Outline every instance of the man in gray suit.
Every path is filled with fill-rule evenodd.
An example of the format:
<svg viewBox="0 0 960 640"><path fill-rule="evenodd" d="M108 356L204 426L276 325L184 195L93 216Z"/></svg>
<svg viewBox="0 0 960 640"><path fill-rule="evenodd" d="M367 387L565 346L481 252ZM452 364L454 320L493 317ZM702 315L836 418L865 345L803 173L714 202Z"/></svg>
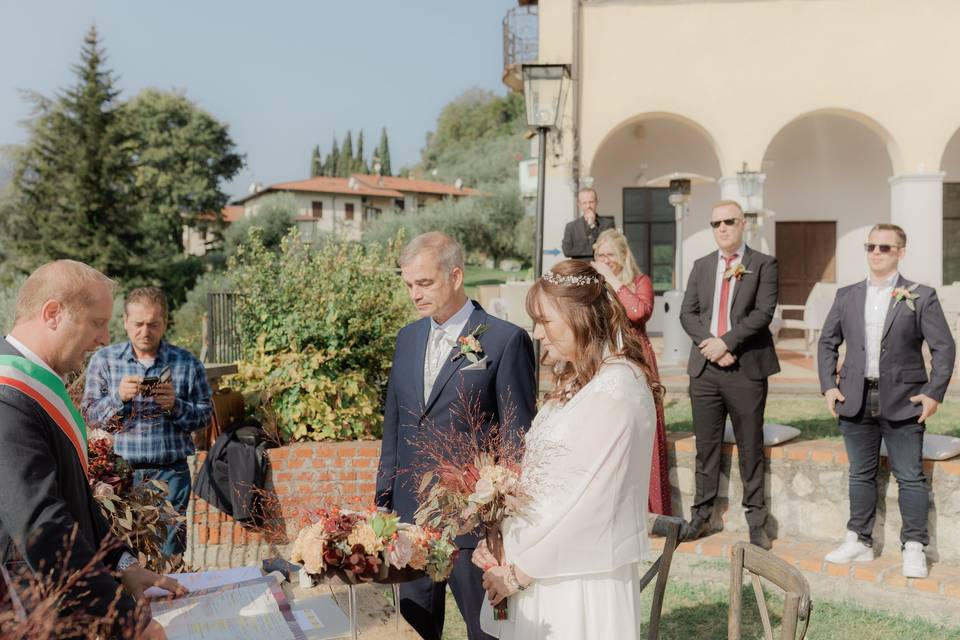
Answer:
<svg viewBox="0 0 960 640"><path fill-rule="evenodd" d="M580 189L577 195L578 207L582 215L578 219L567 224L565 228L562 244L563 253L568 258L589 261L593 260L594 254L594 246L600 234L605 230L614 228L615 222L613 217L601 216L597 214L598 199L596 191L591 187L585 187Z"/></svg>
<svg viewBox="0 0 960 640"><path fill-rule="evenodd" d="M726 418L730 416L737 445L746 519L749 526L751 543L769 550L771 543L765 529L767 513L764 497L763 423L769 376L778 372L780 368L769 327L778 301L778 259L747 247L743 241L746 220L740 205L734 201L722 201L713 206L710 223L718 249L695 262L683 300L680 317L683 328L693 341L688 364L689 386L696 439L696 491L690 524L684 538L690 540L718 531L711 523L719 485L722 442Z"/></svg>
<svg viewBox="0 0 960 640"><path fill-rule="evenodd" d="M928 576L923 546L928 543L927 523L929 498L922 462L924 421L935 413L942 402L954 368L955 345L934 289L909 281L898 273L898 264L905 254L906 233L894 224L876 224L872 229L865 244L870 272L866 280L840 289L824 326L818 349L819 378L829 410L838 419L850 464L849 481L850 516L845 542L826 556L826 561L841 564L873 560L872 539L877 499L877 473L881 440L886 442L890 464L899 487L903 576L921 578ZM928 380L922 350L924 340L932 353L931 375ZM847 351L838 373L838 349L845 342Z"/></svg>

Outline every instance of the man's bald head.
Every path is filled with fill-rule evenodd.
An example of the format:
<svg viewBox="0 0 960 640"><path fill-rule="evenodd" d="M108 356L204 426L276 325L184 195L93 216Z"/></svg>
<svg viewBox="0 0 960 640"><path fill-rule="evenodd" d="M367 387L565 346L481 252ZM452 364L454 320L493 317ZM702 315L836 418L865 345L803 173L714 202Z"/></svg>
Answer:
<svg viewBox="0 0 960 640"><path fill-rule="evenodd" d="M92 298L91 293L97 285L106 287L111 295L117 286L115 282L95 269L83 263L71 260L59 260L47 263L38 268L26 279L19 292L17 299L14 326L38 317L45 303L52 300L59 302L63 307L72 313L88 307Z"/></svg>

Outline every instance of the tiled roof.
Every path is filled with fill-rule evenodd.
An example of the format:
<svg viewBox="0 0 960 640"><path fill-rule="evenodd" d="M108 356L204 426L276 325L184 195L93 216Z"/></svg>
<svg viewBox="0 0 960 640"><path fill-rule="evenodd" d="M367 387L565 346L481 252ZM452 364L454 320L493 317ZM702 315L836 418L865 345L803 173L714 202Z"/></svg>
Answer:
<svg viewBox="0 0 960 640"><path fill-rule="evenodd" d="M290 191L401 198L408 193L420 193L436 195L451 195L456 196L479 195L477 190L466 188L458 189L454 186L432 181L362 174L353 174L354 185L350 185L351 179L335 177L316 177L305 180L279 183L271 185L256 193L248 195L236 201L237 205L269 192Z"/></svg>
<svg viewBox="0 0 960 640"><path fill-rule="evenodd" d="M222 209L222 217L224 222L231 223L241 219L244 217L244 207L237 205L228 205Z"/></svg>

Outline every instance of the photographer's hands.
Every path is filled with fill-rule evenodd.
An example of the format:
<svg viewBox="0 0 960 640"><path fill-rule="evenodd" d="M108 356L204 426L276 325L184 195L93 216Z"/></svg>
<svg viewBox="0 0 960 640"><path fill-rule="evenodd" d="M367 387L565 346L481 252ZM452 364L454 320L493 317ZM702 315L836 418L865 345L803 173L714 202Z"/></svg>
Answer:
<svg viewBox="0 0 960 640"><path fill-rule="evenodd" d="M175 405L175 393L172 383L168 381L152 385L143 386L143 376L130 375L122 379L118 390L121 401L128 402L138 395L153 398L157 405L166 411L171 411Z"/></svg>
<svg viewBox="0 0 960 640"><path fill-rule="evenodd" d="M142 376L131 375L125 377L122 379L118 390L121 401L127 402L140 393L140 386L143 379Z"/></svg>

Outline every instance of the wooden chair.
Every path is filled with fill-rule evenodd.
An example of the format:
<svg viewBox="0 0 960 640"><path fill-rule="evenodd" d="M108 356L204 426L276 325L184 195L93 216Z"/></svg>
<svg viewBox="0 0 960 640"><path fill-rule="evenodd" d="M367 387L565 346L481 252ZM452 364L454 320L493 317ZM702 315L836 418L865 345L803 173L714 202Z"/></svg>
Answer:
<svg viewBox="0 0 960 640"><path fill-rule="evenodd" d="M837 287L836 283L817 282L813 287L804 305L778 304L775 313L779 330L792 329L801 329L804 333L805 354L810 358L816 351L816 346L823 324L836 296ZM782 318L783 311L798 311L803 312L803 319Z"/></svg>
<svg viewBox="0 0 960 640"><path fill-rule="evenodd" d="M681 518L657 515L649 532L665 538L663 553L649 568L640 581L641 592L650 583L655 575L657 580L651 605L651 610L647 636L649 640L657 640L659 636L659 628L665 591L669 575L673 554L680 541L680 533L684 523Z"/></svg>
<svg viewBox="0 0 960 640"><path fill-rule="evenodd" d="M731 562L730 605L728 617L728 640L741 640L741 630L743 570L749 571L758 606L766 640L774 640L773 630L760 579L764 579L785 590L781 640L801 640L805 637L812 609L809 583L799 571L772 553L751 544L741 542L734 545Z"/></svg>

